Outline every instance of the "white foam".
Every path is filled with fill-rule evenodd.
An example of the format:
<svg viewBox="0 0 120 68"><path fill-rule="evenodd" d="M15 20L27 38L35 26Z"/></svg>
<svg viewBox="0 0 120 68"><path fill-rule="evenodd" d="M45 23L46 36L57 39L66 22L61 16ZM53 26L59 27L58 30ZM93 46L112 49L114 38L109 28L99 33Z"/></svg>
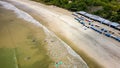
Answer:
<svg viewBox="0 0 120 68"><path fill-rule="evenodd" d="M27 21L36 25L37 26L39 26L43 28L45 33L48 35L53 35L59 40L63 43L69 53L70 54L75 57L83 61L86 65L87 67L87 65L81 57L69 46L63 41L52 32L47 29L46 27L41 24L39 23L41 22L39 22L32 17L32 16L25 12L17 8L13 5L9 3L2 1L0 1L0 3L3 7L7 9L12 10L16 13L18 17L23 19Z"/></svg>
<svg viewBox="0 0 120 68"><path fill-rule="evenodd" d="M23 19L29 22L33 23L38 26L42 26L43 25L39 25L41 24L37 21L31 16L27 13L21 10L20 10L13 5L9 3L2 1L0 1L0 3L3 7L7 9L12 10L16 13L18 17Z"/></svg>
<svg viewBox="0 0 120 68"><path fill-rule="evenodd" d="M35 25L43 28L45 33L48 35L49 30L48 30L41 24L39 23L41 22L39 22L32 17L32 16L25 12L17 8L13 5L9 3L2 1L0 1L0 3L4 8L14 11L17 15L18 17L23 19L29 22L34 24Z"/></svg>

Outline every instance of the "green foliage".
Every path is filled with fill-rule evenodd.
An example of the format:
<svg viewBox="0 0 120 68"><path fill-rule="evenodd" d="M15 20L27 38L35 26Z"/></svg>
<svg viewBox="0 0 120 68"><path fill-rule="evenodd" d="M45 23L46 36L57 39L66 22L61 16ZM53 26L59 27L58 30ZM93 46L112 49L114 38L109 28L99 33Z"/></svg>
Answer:
<svg viewBox="0 0 120 68"><path fill-rule="evenodd" d="M116 0L33 0L35 1L39 1L43 2L47 4L52 4L60 7L65 8L71 11L84 11L92 13L103 17L104 18L106 18L112 21L119 22L120 20L120 12L119 14L120 8L120 2L119 2ZM102 9L95 11L91 12L93 11L89 11L93 8L91 7L97 7L100 6L102 7ZM95 8L94 10L96 10ZM72 2L69 2L70 1Z"/></svg>

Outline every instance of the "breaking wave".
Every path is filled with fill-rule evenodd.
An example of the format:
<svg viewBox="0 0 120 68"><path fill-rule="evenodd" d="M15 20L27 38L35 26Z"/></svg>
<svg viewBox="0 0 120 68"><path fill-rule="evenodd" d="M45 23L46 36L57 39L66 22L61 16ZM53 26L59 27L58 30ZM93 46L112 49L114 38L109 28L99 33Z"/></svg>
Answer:
<svg viewBox="0 0 120 68"><path fill-rule="evenodd" d="M13 11L17 14L18 17L23 19L34 24L38 26L42 26L43 25L39 25L41 24L32 17L32 16L25 12L17 8L13 5L9 3L1 1L0 0L0 4L5 8Z"/></svg>

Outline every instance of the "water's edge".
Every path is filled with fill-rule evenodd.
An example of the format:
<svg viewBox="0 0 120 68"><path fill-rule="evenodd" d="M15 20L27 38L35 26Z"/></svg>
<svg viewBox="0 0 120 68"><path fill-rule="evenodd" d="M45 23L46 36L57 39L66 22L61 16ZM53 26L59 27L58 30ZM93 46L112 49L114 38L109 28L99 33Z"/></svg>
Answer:
<svg viewBox="0 0 120 68"><path fill-rule="evenodd" d="M29 22L34 24L35 25L39 27L42 27L43 28L45 33L47 34L45 35L50 35L48 34L53 35L64 44L65 44L64 47L66 47L66 48L69 53L70 54L75 57L78 58L80 59L78 60L82 60L86 66L87 66L87 65L83 59L69 46L63 41L52 32L47 29L46 27L41 24L40 23L39 21L35 20L32 16L25 12L17 8L13 5L9 3L2 1L0 1L0 4L6 9L8 9L14 11L14 14L15 12L19 19L20 18L21 18Z"/></svg>

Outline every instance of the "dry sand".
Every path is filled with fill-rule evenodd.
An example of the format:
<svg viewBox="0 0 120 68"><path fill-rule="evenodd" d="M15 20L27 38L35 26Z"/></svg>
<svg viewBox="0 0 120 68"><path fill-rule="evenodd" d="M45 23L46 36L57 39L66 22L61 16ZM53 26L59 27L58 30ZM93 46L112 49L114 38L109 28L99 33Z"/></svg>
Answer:
<svg viewBox="0 0 120 68"><path fill-rule="evenodd" d="M14 3L12 4L16 4L18 7L23 6L21 7L26 6L26 7L20 9L23 9L29 12L30 13L36 14L41 19L45 22L41 24L43 24L50 30L55 33L55 34L61 38L64 37L66 39L71 40L69 41L75 45L71 45L69 46L74 47L78 50L81 50L91 57L97 62L101 65L106 68L119 68L120 66L120 43L110 38L104 36L95 32L90 29L84 30L82 25L81 25L76 21L74 20L73 16L70 15L71 12L65 10L61 11L58 10L62 10L56 7L49 7L42 4L38 4L38 3L26 0L12 0L10 1ZM28 7L28 11L27 9ZM62 40L64 40L63 38Z"/></svg>

